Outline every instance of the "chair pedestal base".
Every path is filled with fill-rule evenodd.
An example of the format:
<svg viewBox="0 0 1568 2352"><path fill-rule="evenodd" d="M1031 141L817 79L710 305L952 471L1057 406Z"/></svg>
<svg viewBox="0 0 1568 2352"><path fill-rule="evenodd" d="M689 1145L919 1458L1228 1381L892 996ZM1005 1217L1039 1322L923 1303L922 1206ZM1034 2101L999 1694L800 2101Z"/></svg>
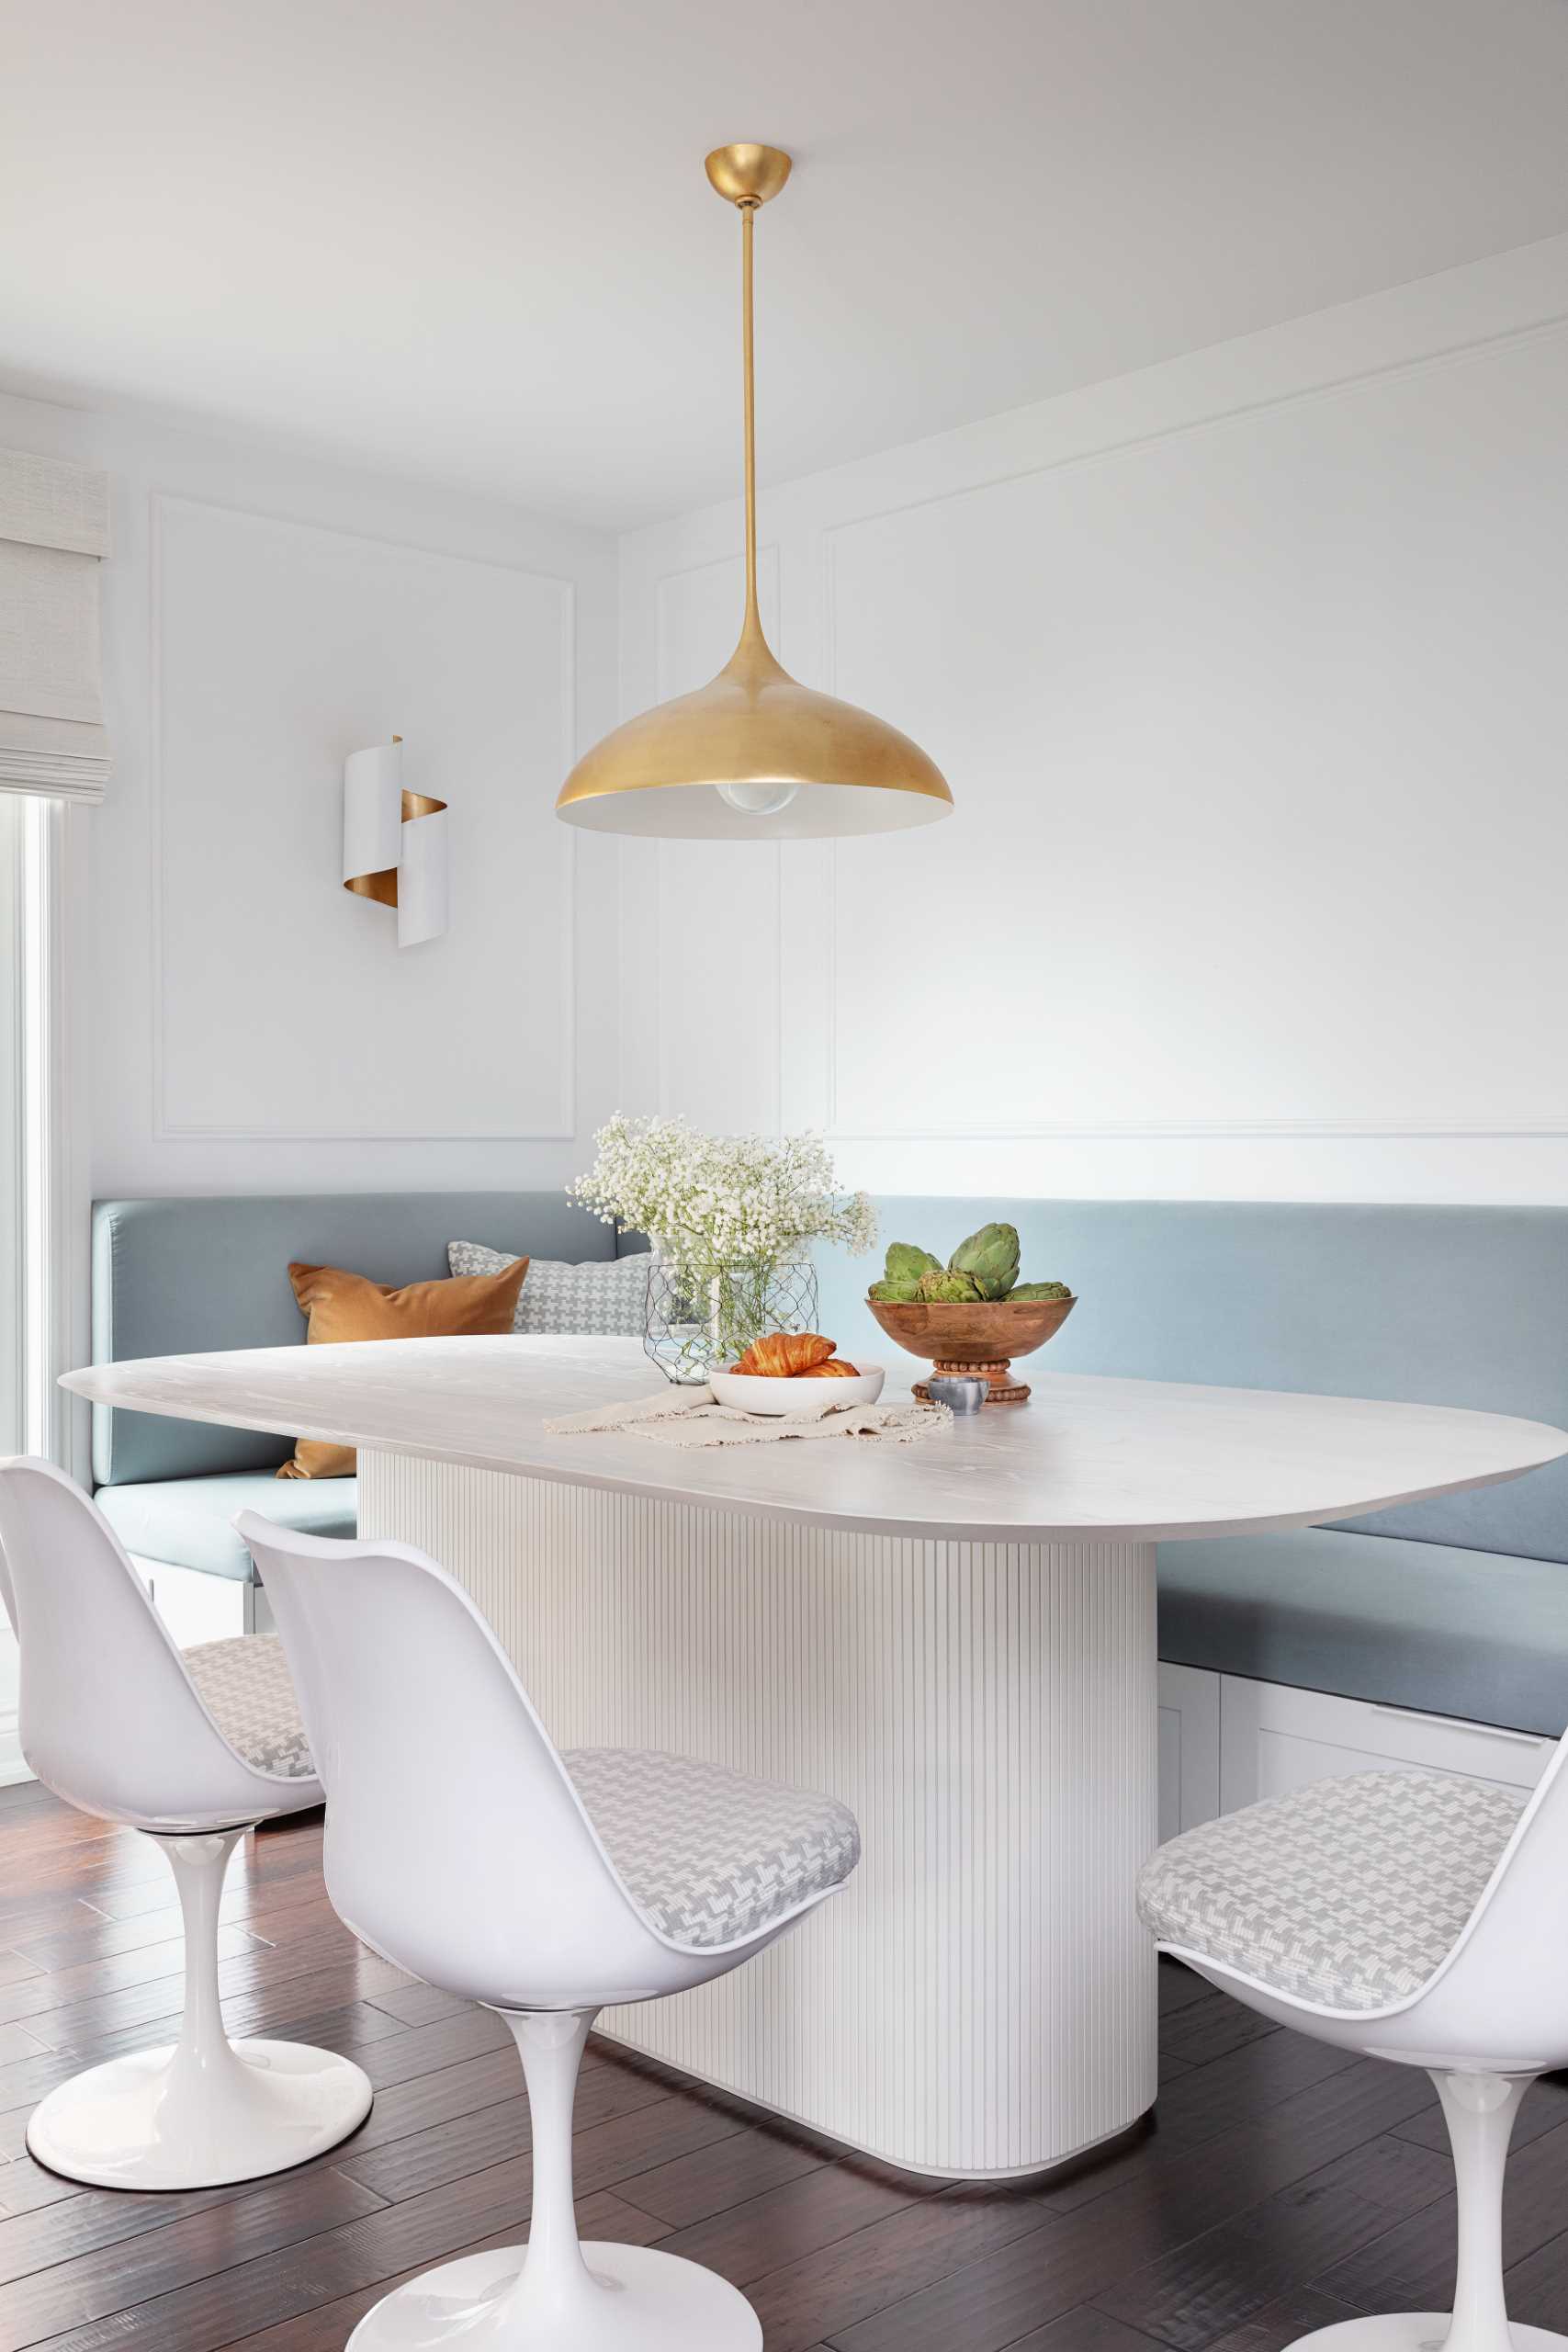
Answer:
<svg viewBox="0 0 1568 2352"><path fill-rule="evenodd" d="M1458 2211L1457 2261L1452 2313L1402 2313L1359 2316L1297 2339L1288 2352L1568 2352L1568 2336L1509 2322L1506 2303L1501 2213L1506 2154L1517 2110L1534 2078L1431 2069L1444 2112L1454 2158Z"/></svg>
<svg viewBox="0 0 1568 2352"><path fill-rule="evenodd" d="M527 2085L533 2146L533 2195L528 2244L461 2258L411 2280L369 2311L350 2337L350 2352L763 2352L761 2324L739 2291L700 2266L650 2248L579 2241L573 2199L571 2132L575 2087L581 2054L595 2010L502 2013L516 2039Z"/></svg>
<svg viewBox="0 0 1568 2352"><path fill-rule="evenodd" d="M423 2275L389 2296L367 2313L350 2336L348 2352L762 2352L762 2327L746 2299L724 2279L694 2264L654 2249L589 2242L581 2250L588 2278L581 2290L529 2294L525 2247L506 2248L454 2261Z"/></svg>
<svg viewBox="0 0 1568 2352"><path fill-rule="evenodd" d="M26 2144L36 2160L56 2173L88 2184L129 2190L175 2190L213 2187L268 2176L306 2161L338 2143L364 2120L373 2101L370 2081L354 2063L330 2052L273 2041L230 2041L223 2026L217 1953L218 1914L224 1874L242 1829L152 1836L173 1868L184 1921L185 1998L179 2041L108 2062L63 2083L46 2098L29 2119Z"/></svg>
<svg viewBox="0 0 1568 2352"><path fill-rule="evenodd" d="M212 2187L260 2177L294 2166L337 2144L363 2120L372 2103L371 2085L357 2065L332 2052L286 2042L249 2041L225 2044L198 2070L175 2044L116 2060L73 2077L47 2097L29 2119L26 2144L35 2159L53 2172L85 2183L125 2190L172 2190Z"/></svg>
<svg viewBox="0 0 1568 2352"><path fill-rule="evenodd" d="M1454 2326L1450 2313L1401 2314L1358 2317L1303 2335L1287 2348L1292 2352L1442 2352ZM1505 2342L1496 2352L1568 2352L1568 2335L1510 2322Z"/></svg>

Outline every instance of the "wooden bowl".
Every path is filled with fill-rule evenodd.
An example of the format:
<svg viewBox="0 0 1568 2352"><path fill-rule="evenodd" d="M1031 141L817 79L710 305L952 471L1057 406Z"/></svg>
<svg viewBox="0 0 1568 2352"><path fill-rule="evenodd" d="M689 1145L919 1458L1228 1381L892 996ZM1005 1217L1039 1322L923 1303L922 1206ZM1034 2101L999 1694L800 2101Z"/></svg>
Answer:
<svg viewBox="0 0 1568 2352"><path fill-rule="evenodd" d="M1030 1387L1011 1378L1011 1358L1035 1351L1054 1335L1077 1303L1076 1296L1063 1299L975 1302L886 1302L868 1297L867 1306L883 1330L907 1351L931 1359L933 1375L985 1376L990 1385L986 1405L1022 1403L1029 1398ZM929 1402L929 1392L923 1381L914 1385L914 1396Z"/></svg>

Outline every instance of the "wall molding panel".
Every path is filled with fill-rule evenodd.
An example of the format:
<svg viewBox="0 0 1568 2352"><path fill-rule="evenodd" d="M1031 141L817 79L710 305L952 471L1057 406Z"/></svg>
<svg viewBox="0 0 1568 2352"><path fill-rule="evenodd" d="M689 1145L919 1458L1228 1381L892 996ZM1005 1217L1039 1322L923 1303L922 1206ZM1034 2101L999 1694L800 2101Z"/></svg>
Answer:
<svg viewBox="0 0 1568 2352"><path fill-rule="evenodd" d="M152 1132L157 1140L570 1142L576 1131L576 836L553 820L555 785L576 753L576 588L570 578L154 491L150 501L149 843L152 910ZM405 734L415 788L424 775L453 804L454 933L401 959L343 892L322 842L337 823L343 752L384 731ZM265 725L281 675L294 679L298 708L273 724L272 765L225 793L220 763L203 758L205 736L241 718ZM297 611L299 639L282 646L222 624L235 652L230 675L194 605L225 591L276 631ZM214 950L229 921L265 898L266 918L231 972ZM210 1037L213 1006L236 991L232 1057ZM379 1077L345 1101L367 1054L379 1056ZM422 1115L450 1053L457 1058L445 1098ZM463 1043L476 1020L488 1027L489 1056ZM266 1078L302 1057L308 1067L292 1077Z"/></svg>
<svg viewBox="0 0 1568 2352"><path fill-rule="evenodd" d="M627 1053L647 1108L702 1110L710 1124L822 1126L848 1179L886 1191L964 1190L981 1146L987 1189L1188 1197L1568 1199L1568 945L1550 897L1568 854L1558 676L1568 602L1558 550L1568 533L1568 239L1555 239L766 492L762 518L777 550L795 673L907 728L949 772L958 810L941 829L785 850L772 940L778 973L700 1090L682 1081L701 1054L701 1009L667 995L658 1057ZM622 545L623 677L647 679L667 582L733 556L739 514L728 504L635 535ZM776 1067L772 1098L724 1071ZM682 849L671 844L667 892L679 901Z"/></svg>
<svg viewBox="0 0 1568 2352"><path fill-rule="evenodd" d="M980 1141L1266 1138L1540 1141L1568 1136L1568 1112L1520 1103L1501 1116L1473 1119L1436 1105L1427 1115L1117 1120L1037 1119L867 1122L843 1108L840 1083L837 951L840 922L840 846L825 845L821 931L833 978L827 994L826 1029L821 1044L823 1125L834 1143L857 1144ZM852 537L901 515L915 515L1055 475L1113 466L1199 436L1219 435L1274 413L1353 401L1357 397L1538 349L1560 352L1568 340L1568 313L1482 336L1415 358L1350 371L1330 381L1292 389L1049 458L1037 465L1013 469L884 504L825 526L817 534L822 621L822 682L827 691L858 698L840 676L839 633L839 553Z"/></svg>
<svg viewBox="0 0 1568 2352"><path fill-rule="evenodd" d="M1279 390L1255 400L1219 406L1209 412L1184 415L1164 426L1126 434L930 492L877 504L823 528L820 537L830 583L832 548L839 537L869 523L1054 473L1094 467L1152 451L1168 443L1218 432L1274 413L1336 402L1380 385L1393 386L1568 336L1568 311L1521 328L1483 334L1416 358L1355 368L1330 380Z"/></svg>

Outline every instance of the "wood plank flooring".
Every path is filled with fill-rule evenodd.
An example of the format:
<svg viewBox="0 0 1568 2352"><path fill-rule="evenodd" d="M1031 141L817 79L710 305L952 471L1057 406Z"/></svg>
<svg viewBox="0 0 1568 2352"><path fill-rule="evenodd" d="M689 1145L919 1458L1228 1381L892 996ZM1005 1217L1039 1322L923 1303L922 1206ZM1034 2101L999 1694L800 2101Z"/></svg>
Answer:
<svg viewBox="0 0 1568 2352"><path fill-rule="evenodd" d="M665 2070L592 2044L578 2103L577 2177L584 2233L660 2245L707 2264L744 2289L762 2316L768 2352L1274 2352L1302 2333L1360 2312L1446 2307L1452 2273L1452 2178L1434 2096L1421 2073L1355 2059L1261 2022L1179 1968L1162 1970L1165 2085L1156 2126L1095 2164L1040 2186L991 2190L908 2177L780 2127ZM170 2033L181 1996L179 1922L164 1860L144 1839L76 1815L30 1784L0 1792L0 2352L338 2352L359 2316L397 2280L465 2250L515 2242L528 2217L528 2119L511 2040L491 2017L412 1981L358 1947L328 1909L319 1875L320 1822L311 1819L249 1839L232 1866L223 1910L221 1973L232 2028L303 2039L352 2053L375 2081L376 2108L355 2138L299 2172L219 2190L141 2199L73 2187L33 2164L22 2144L30 2103L81 2065ZM1553 2080L1533 2091L1521 2117L1506 2226L1515 2317L1568 2331L1568 2083Z"/></svg>

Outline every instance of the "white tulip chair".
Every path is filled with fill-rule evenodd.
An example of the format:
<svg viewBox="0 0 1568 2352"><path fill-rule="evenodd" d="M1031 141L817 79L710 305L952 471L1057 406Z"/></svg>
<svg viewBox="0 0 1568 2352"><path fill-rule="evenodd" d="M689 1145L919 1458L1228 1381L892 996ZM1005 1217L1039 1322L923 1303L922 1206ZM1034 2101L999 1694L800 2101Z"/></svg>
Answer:
<svg viewBox="0 0 1568 2352"><path fill-rule="evenodd" d="M1162 1949L1265 2017L1333 2044L1429 2071L1442 2102L1455 2161L1458 2201L1457 2273L1452 2312L1358 2316L1298 2340L1326 2352L1568 2352L1568 2336L1507 2321L1500 2225L1507 2147L1519 2105L1534 2079L1568 2063L1568 1739L1563 1741L1532 1793L1433 1772L1377 1771L1322 1781L1201 1826L1162 1846L1142 1874L1139 1908Z"/></svg>
<svg viewBox="0 0 1568 2352"><path fill-rule="evenodd" d="M212 1643L183 1655L173 1644L113 1531L83 1491L47 1461L0 1461L0 1597L20 1646L20 1746L37 1777L72 1806L145 1832L171 1862L185 1928L185 2007L177 2041L98 2064L54 2089L29 2118L28 2149L51 2170L95 2185L151 2191L201 2188L261 2177L298 2165L340 2142L365 2119L373 2095L364 2072L338 2054L277 2041L230 2041L222 2026L216 1928L228 1858L248 1827L321 1804L279 1644L268 1635Z"/></svg>
<svg viewBox="0 0 1568 2352"><path fill-rule="evenodd" d="M730 1971L763 1950L844 1883L860 1853L854 1818L831 1799L744 1778L691 1759L630 1750L557 1752L495 1638L462 1589L426 1555L400 1543L344 1543L302 1536L243 1514L236 1522L264 1577L328 1797L324 1862L329 1895L343 1919L372 1948L433 1984L491 2007L505 2018L519 2049L533 2120L534 2191L528 2244L455 2261L399 2289L363 2318L350 2343L359 2352L759 2352L762 2331L749 2303L722 2278L653 2248L579 2242L574 2213L571 2131L575 2077L598 2008L680 1993Z"/></svg>

